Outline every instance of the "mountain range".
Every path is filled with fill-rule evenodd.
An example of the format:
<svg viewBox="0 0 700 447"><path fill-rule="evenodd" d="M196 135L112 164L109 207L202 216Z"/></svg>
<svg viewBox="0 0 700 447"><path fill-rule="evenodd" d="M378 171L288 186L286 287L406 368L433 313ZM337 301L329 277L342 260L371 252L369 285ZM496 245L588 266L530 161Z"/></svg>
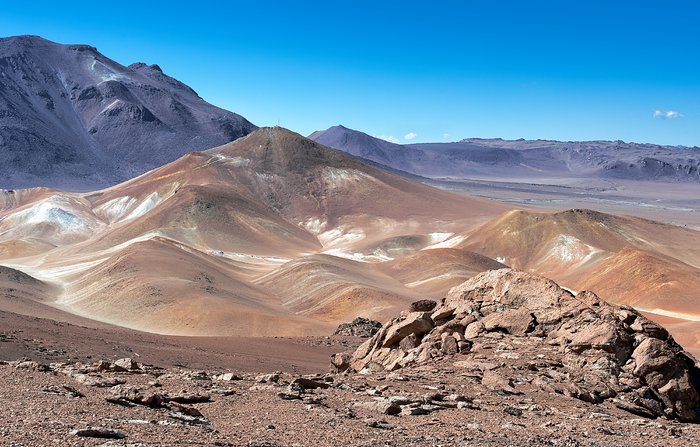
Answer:
<svg viewBox="0 0 700 447"><path fill-rule="evenodd" d="M574 291L590 289L613 302L635 306L678 327L681 340L695 347L688 324L700 317L700 311L693 294L700 286L700 232L641 219L580 210L551 213L511 209L510 205L443 191L366 164L353 157L281 128L261 128L231 143L202 152L193 152L136 178L102 190L77 194L42 188L2 192L0 199L0 261L8 270L4 281L15 307L65 318L65 313L108 324L157 333L179 335L328 335L337 324L362 316L384 320L413 300L425 297L436 298L480 272L506 266L547 275Z"/></svg>
<svg viewBox="0 0 700 447"><path fill-rule="evenodd" d="M93 47L86 45L62 45L34 36L0 38L0 188L18 188L38 186L57 187L72 190L88 190L113 185L174 160L189 151L203 150L229 142L254 130L255 126L240 116L207 103L191 88L164 73L159 66L140 63L124 66L104 56Z"/></svg>
<svg viewBox="0 0 700 447"><path fill-rule="evenodd" d="M554 178L575 179L599 178L648 181L655 180L700 182L700 148L681 147L606 141L568 142L541 140L465 139L457 142L435 143L397 144L339 125L311 134L310 138L323 144L395 169L430 178L481 179L496 179L512 181L518 179L550 179Z"/></svg>
<svg viewBox="0 0 700 447"><path fill-rule="evenodd" d="M672 328L687 347L700 348L695 331L700 312L694 293L700 286L700 233L680 226L584 209L559 209L555 212L449 192L423 184L430 178L470 178L507 181L621 179L648 182L678 182L685 187L698 179L698 149L613 142L580 142L472 140L450 143L396 145L338 125L306 138L284 128L257 128L241 117L210 105L184 84L143 63L123 67L86 45L59 45L31 35L0 39L0 174L5 190L0 190L0 309L32 315L174 335L242 336L329 335L337 324L362 316L385 320L417 298L437 298L478 273L507 266L551 277L576 293L590 288L608 301L637 307Z"/></svg>

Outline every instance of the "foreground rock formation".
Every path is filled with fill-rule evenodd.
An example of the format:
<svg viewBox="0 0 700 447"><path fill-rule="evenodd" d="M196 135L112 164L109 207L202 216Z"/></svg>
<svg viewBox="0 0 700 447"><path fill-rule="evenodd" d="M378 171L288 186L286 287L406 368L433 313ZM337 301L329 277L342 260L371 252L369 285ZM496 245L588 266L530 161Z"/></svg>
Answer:
<svg viewBox="0 0 700 447"><path fill-rule="evenodd" d="M495 372L503 361L513 370L520 369L533 373L529 381L544 390L568 395L594 404L609 400L618 407L639 415L693 421L698 421L700 373L692 356L684 351L662 327L650 321L630 307L610 305L588 291L575 296L548 279L507 269L486 272L452 289L435 310L406 312L384 325L381 330L357 349L351 357L336 355L333 359L333 366L339 370L348 368L357 372L390 371L411 365L427 364L443 357L464 354L465 358L454 365L478 371L481 383L500 392L518 394L517 387L508 375Z"/></svg>

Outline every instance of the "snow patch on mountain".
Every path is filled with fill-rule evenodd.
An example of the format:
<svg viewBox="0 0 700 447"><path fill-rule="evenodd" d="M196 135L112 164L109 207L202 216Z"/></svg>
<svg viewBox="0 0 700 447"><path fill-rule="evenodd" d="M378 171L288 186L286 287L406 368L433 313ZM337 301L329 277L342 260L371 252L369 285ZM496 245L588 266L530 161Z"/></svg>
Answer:
<svg viewBox="0 0 700 447"><path fill-rule="evenodd" d="M123 196L111 200L95 208L95 212L99 215L103 216L110 222L114 222L118 220L129 211L137 201L135 198L127 196Z"/></svg>
<svg viewBox="0 0 700 447"><path fill-rule="evenodd" d="M85 213L77 209L76 203L70 199L59 195L53 195L37 203L30 207L14 213L7 217L8 220L16 225L32 225L49 224L57 226L66 231L81 231L90 229L95 227L96 223L94 217L85 216Z"/></svg>

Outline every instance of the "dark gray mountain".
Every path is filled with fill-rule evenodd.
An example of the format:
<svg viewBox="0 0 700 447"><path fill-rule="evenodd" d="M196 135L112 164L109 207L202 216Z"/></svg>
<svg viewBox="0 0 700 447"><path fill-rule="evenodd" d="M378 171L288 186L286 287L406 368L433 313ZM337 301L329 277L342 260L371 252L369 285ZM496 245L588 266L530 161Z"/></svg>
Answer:
<svg viewBox="0 0 700 447"><path fill-rule="evenodd" d="M420 151L412 151L408 146L392 143L346 127L338 125L323 131L317 131L311 134L309 138L321 144L341 150L359 158L370 160L398 170L413 170L412 160L420 157Z"/></svg>
<svg viewBox="0 0 700 447"><path fill-rule="evenodd" d="M99 53L95 48L84 45L62 45L34 36L18 36L0 39L0 188L16 188L34 186L50 186L76 190L88 190L111 185L172 161L187 152L221 145L247 134L257 128L243 117L207 103L186 85L164 74L159 66L137 63L125 67Z"/></svg>
<svg viewBox="0 0 700 447"><path fill-rule="evenodd" d="M314 132L310 138L320 143L387 166L421 176L432 178L452 177L459 178L550 178L554 177L611 178L634 180L700 181L700 148L694 148L606 141L568 142L541 140L530 141L522 140L509 141L498 139L466 139L458 142L444 143L394 144L342 126L335 126L323 131Z"/></svg>

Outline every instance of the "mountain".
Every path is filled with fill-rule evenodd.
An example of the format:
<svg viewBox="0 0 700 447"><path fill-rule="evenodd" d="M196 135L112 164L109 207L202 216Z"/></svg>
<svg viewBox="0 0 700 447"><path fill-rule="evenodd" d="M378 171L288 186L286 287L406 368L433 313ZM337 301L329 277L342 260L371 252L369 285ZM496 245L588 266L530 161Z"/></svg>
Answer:
<svg viewBox="0 0 700 447"><path fill-rule="evenodd" d="M281 128L261 128L233 142L202 152L191 152L170 163L121 184L93 192L74 193L38 188L0 193L0 263L33 277L56 291L47 302L61 310L109 324L158 333L184 335L329 335L338 324L360 316L385 318L425 292L406 284L414 280L410 268L423 269L422 263L406 264L396 271L384 270L381 264L436 245L455 234L488 221L508 209L506 205L442 191L368 165L352 157ZM462 279L498 263L474 262L468 255L448 260ZM420 277L429 283L431 273L424 272ZM459 269L459 262L475 265Z"/></svg>
<svg viewBox="0 0 700 447"><path fill-rule="evenodd" d="M692 293L700 287L700 232L634 217L620 216L582 209L548 213L512 209L510 205L457 194L438 189L383 170L282 128L262 128L234 141L206 151L189 153L174 161L121 184L93 192L70 193L44 187L0 192L0 264L35 279L23 297L21 309L28 309L29 301L100 322L145 331L176 335L327 335L339 324L360 316L384 320L418 298L438 298L455 286L481 272L507 266L551 277L573 291L589 289L611 302L637 306L656 320L671 320L686 348L698 349L692 326L700 317L700 309ZM9 309L20 304L6 297L0 304Z"/></svg>
<svg viewBox="0 0 700 447"><path fill-rule="evenodd" d="M521 140L512 141L497 139L466 139L458 142L440 143L394 144L342 126L335 126L326 130L314 132L310 138L329 146L384 165L413 174L431 178L452 177L456 178L509 179L593 178L635 180L689 181L700 182L700 148L681 147L606 141L568 142L540 140L533 141Z"/></svg>
<svg viewBox="0 0 700 447"><path fill-rule="evenodd" d="M409 160L410 155L417 156L418 152L414 153L408 148L399 144L389 142L369 135L365 133L347 128L341 125L337 125L329 128L324 131L317 131L311 134L309 138L326 146L341 150L359 158L366 159L395 169L402 170L414 171L414 167Z"/></svg>
<svg viewBox="0 0 700 447"><path fill-rule="evenodd" d="M0 174L0 187L11 189L39 186L58 187L71 190L88 190L112 185L172 161L189 151L206 149L229 142L254 130L255 126L242 117L207 103L191 88L164 73L158 66L135 63L126 67L104 56L93 47L85 45L61 45L36 36L17 36L0 39Z"/></svg>
<svg viewBox="0 0 700 447"><path fill-rule="evenodd" d="M695 349L699 346L697 336L688 332L687 325L693 325L697 331L697 322L700 318L700 304L697 299L697 292L700 288L700 232L630 216L619 216L582 209L553 213L510 211L470 232L455 236L455 248L479 253L517 269L544 275L575 291L590 290L610 302L633 306L638 310L646 312L654 320L669 324L669 328L685 326L682 331L674 334L684 346Z"/></svg>

